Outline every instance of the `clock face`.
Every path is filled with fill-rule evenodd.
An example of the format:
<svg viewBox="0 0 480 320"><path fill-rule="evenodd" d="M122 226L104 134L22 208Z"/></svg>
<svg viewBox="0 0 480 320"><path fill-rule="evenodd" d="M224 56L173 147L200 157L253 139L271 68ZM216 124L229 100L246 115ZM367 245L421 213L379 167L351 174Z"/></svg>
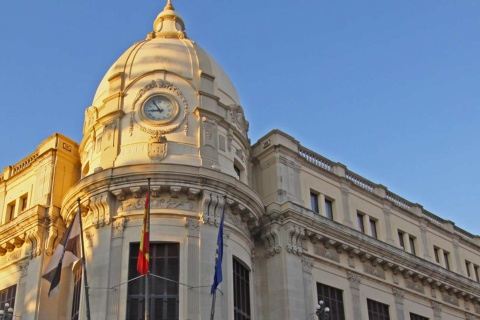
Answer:
<svg viewBox="0 0 480 320"><path fill-rule="evenodd" d="M177 112L177 108L175 104L167 97L162 95L156 95L147 99L143 106L143 112L146 117L151 120L156 121L167 122L171 120L175 117Z"/></svg>

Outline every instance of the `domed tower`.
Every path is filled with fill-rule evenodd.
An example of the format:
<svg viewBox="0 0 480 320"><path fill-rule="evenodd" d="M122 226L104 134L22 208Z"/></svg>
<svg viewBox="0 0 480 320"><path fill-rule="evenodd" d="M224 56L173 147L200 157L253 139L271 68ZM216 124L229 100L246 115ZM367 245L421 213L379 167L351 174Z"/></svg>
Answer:
<svg viewBox="0 0 480 320"><path fill-rule="evenodd" d="M76 198L80 198L86 244L86 254L89 277L92 319L134 318L142 309L143 296L141 279L128 282L137 277L136 264L149 179L151 180L150 197L150 258L153 287L151 311L177 316L168 319L209 319L211 303L210 288L213 279L218 228L222 211L225 210L225 242L223 266L224 274L220 287L224 295L217 297L217 318L228 318L233 312L233 268L237 265L253 273L253 234L265 209L261 199L250 186L248 124L233 84L219 65L199 46L187 37L183 21L169 0L164 9L157 17L147 38L134 44L111 66L99 85L92 104L85 112L84 135L80 147L82 178L65 196L62 207L62 217L68 224L77 209ZM172 282L160 280L156 276L167 278Z"/></svg>

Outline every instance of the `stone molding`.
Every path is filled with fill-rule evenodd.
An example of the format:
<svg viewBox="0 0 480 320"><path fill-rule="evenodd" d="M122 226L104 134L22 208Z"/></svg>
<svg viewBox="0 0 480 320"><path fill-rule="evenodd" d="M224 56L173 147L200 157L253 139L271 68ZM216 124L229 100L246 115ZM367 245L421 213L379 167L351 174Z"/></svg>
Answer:
<svg viewBox="0 0 480 320"><path fill-rule="evenodd" d="M263 240L265 247L265 255L267 258L275 255L281 252L282 248L280 244L280 225L277 223L273 223L261 230L261 239Z"/></svg>
<svg viewBox="0 0 480 320"><path fill-rule="evenodd" d="M287 237L287 238L285 247L287 252L294 254L301 255L303 254L302 242L305 237L305 228L295 224L289 224L285 226L285 229Z"/></svg>

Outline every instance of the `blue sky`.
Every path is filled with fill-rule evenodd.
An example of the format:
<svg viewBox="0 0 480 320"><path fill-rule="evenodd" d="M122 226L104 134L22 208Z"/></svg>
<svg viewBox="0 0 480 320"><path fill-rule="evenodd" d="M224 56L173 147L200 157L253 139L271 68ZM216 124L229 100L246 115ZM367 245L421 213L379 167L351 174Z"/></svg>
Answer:
<svg viewBox="0 0 480 320"><path fill-rule="evenodd" d="M271 130L277 128L293 136L304 146L334 161L344 163L349 169L407 199L475 234L480 234L480 190L479 186L480 126L480 0L333 1L329 0L197 1L174 0L173 4L186 23L187 35L210 53L225 70L235 84L250 124L250 139L254 142ZM58 131L80 143L85 109L91 104L96 87L111 64L130 46L151 31L153 21L164 5L164 1L103 0L61 1L17 1L5 1L0 12L1 66L0 89L1 95L0 168L14 164L33 151L47 137Z"/></svg>

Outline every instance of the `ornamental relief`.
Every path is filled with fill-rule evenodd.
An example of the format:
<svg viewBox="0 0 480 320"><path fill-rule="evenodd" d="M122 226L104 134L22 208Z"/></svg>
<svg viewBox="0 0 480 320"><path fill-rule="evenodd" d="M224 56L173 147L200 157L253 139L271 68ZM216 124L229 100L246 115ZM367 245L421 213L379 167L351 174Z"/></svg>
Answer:
<svg viewBox="0 0 480 320"><path fill-rule="evenodd" d="M173 132L180 128L182 128L185 134L188 135L188 103L181 90L171 83L165 80L159 79L152 81L139 90L133 102L130 114L130 125L129 132L132 137L135 126L139 128L143 132L150 134L152 138L159 137L165 134ZM144 99L148 97L148 93L152 90L157 90L159 93L164 92L173 96L176 100L180 102L180 108L179 113L183 115L178 123L171 125L162 125L162 128L151 128L145 127L138 117L137 113Z"/></svg>
<svg viewBox="0 0 480 320"><path fill-rule="evenodd" d="M382 279L386 279L385 271L382 270L373 266L369 264L364 263L366 264L363 264L364 268L364 272L374 276Z"/></svg>
<svg viewBox="0 0 480 320"><path fill-rule="evenodd" d="M340 256L336 251L327 249L317 245L318 246L314 246L314 254L321 256L325 258L333 261L339 263L340 261Z"/></svg>
<svg viewBox="0 0 480 320"><path fill-rule="evenodd" d="M249 123L245 118L243 108L239 105L230 105L232 121L242 133L246 134L246 132L248 132L249 127Z"/></svg>
<svg viewBox="0 0 480 320"><path fill-rule="evenodd" d="M98 111L96 107L95 106L91 106L87 108L85 112L85 120L84 125L83 132L84 136L86 132L93 126L97 119L98 115Z"/></svg>
<svg viewBox="0 0 480 320"><path fill-rule="evenodd" d="M192 201L170 198L153 198L153 196L150 200L150 209L172 209L192 211L194 209L194 205ZM144 210L145 206L145 198L139 199L135 198L131 198L123 201L118 211L122 211L126 212L136 210Z"/></svg>

